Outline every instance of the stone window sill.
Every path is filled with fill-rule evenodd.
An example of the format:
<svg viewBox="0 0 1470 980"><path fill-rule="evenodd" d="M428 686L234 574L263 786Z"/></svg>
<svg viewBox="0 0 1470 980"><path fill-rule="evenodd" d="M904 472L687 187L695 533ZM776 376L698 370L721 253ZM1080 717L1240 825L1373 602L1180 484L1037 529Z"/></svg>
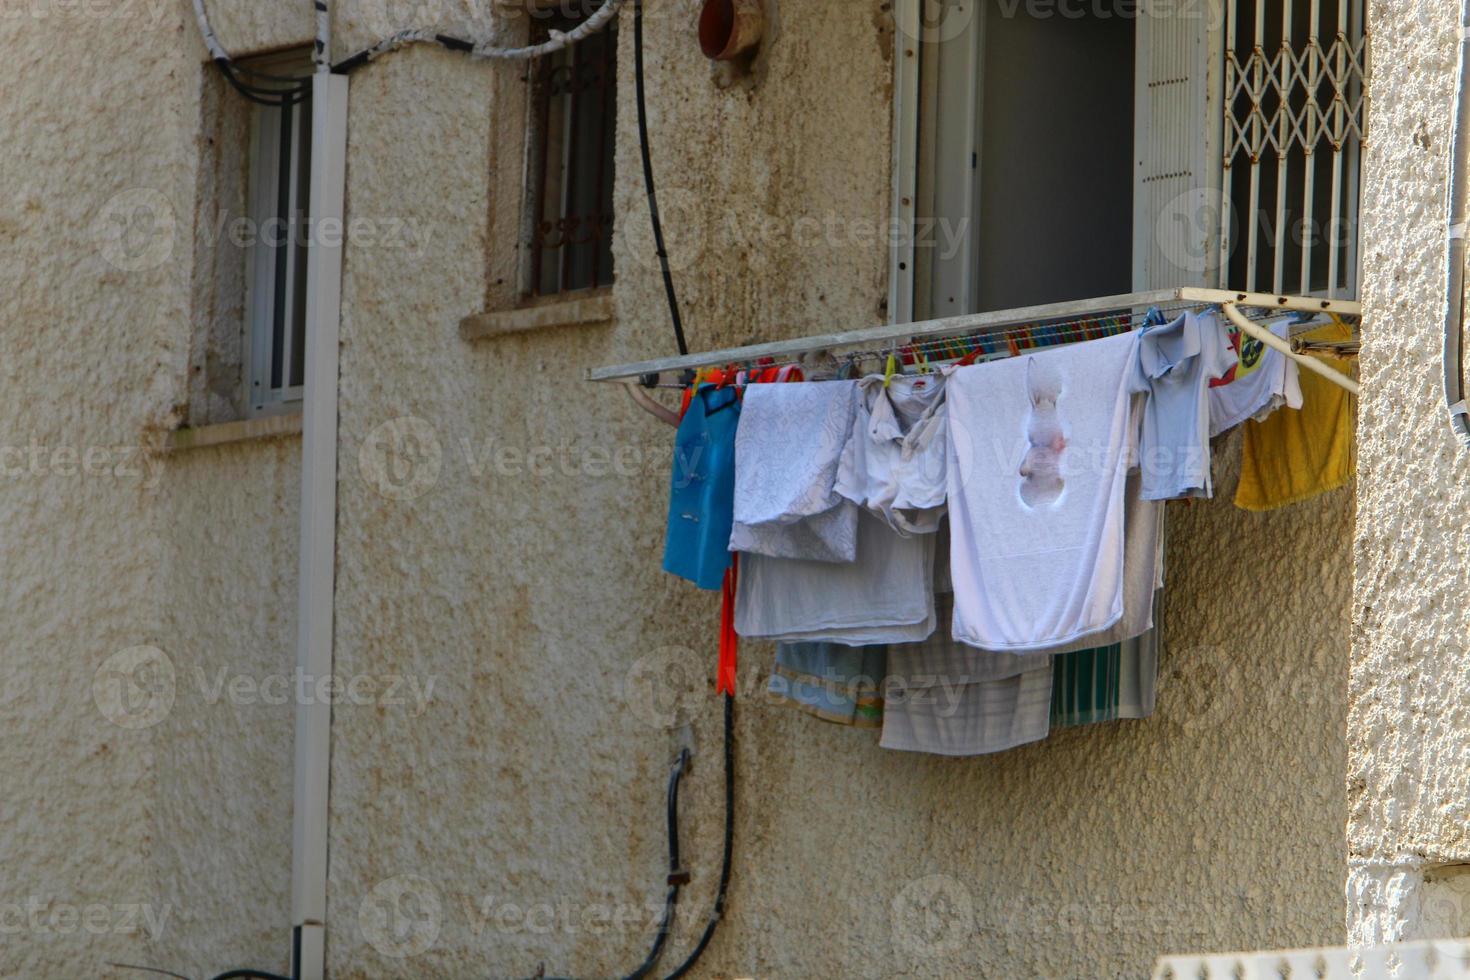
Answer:
<svg viewBox="0 0 1470 980"><path fill-rule="evenodd" d="M302 433L303 415L299 410L290 412L250 419L175 430L166 435L163 450L170 453L265 439L297 437Z"/></svg>
<svg viewBox="0 0 1470 980"><path fill-rule="evenodd" d="M509 310L480 313L463 319L460 324L461 336L466 342L537 330L571 326L593 326L611 323L614 313L613 292L606 288L586 291L572 296L561 296Z"/></svg>

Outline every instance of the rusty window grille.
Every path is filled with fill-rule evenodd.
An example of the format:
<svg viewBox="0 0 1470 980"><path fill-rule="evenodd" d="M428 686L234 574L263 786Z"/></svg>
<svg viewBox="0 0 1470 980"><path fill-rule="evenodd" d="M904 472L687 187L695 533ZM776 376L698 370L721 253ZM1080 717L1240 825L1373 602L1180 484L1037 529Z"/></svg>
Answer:
<svg viewBox="0 0 1470 980"><path fill-rule="evenodd" d="M612 284L613 166L616 109L616 29L614 25L532 65L532 122L528 159L528 239L523 291L530 296L545 296ZM545 37L550 29L569 30L578 20L561 17L536 23L535 33Z"/></svg>

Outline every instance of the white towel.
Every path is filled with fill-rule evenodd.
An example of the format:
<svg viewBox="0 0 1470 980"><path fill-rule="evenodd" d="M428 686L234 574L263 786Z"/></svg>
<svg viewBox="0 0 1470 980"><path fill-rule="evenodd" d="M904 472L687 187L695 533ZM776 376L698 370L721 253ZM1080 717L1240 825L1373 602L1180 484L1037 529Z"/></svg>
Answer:
<svg viewBox="0 0 1470 980"><path fill-rule="evenodd" d="M758 385L747 388L736 438L734 517L729 550L766 556L850 563L856 559L856 508L834 490L841 456L851 434L860 397L856 381Z"/></svg>
<svg viewBox="0 0 1470 980"><path fill-rule="evenodd" d="M742 637L798 642L831 642L849 645L869 645L893 642L912 642L924 639L935 627L933 587L934 535L903 537L866 511L859 511L857 561L848 564L747 555L741 559L736 598L735 628Z"/></svg>
<svg viewBox="0 0 1470 980"><path fill-rule="evenodd" d="M953 638L984 649L1017 652L1054 648L1113 627L1123 615L1125 483L1132 446L1132 403L1126 381L1137 359L1138 335L1131 333L953 371L948 386L950 449L948 464L951 570L956 597Z"/></svg>

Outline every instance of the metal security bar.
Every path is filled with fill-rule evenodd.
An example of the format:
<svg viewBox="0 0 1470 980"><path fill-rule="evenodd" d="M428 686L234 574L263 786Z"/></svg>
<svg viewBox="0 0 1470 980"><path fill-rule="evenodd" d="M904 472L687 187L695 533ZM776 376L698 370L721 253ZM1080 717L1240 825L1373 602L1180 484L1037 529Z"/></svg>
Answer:
<svg viewBox="0 0 1470 980"><path fill-rule="evenodd" d="M534 67L533 109L535 116L529 171L530 210L529 261L524 275L523 292L531 296L548 295L612 283L612 179L616 102L616 25L579 43L544 58ZM573 29L577 22L561 19L538 27L541 31Z"/></svg>
<svg viewBox="0 0 1470 980"><path fill-rule="evenodd" d="M1369 34L1364 27L1363 0L1227 0L1223 84L1224 124L1219 283L1307 295L1354 296L1357 288L1360 156L1367 139Z"/></svg>

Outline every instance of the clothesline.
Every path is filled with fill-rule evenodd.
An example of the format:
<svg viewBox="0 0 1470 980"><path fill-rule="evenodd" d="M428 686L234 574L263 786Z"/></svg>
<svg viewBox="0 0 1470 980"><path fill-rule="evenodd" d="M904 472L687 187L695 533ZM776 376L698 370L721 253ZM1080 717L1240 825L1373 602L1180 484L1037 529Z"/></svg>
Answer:
<svg viewBox="0 0 1470 980"><path fill-rule="evenodd" d="M775 698L832 723L880 729L882 748L945 755L983 755L1043 739L1056 728L1153 714L1158 670L1165 500L1212 498L1218 435L1244 425L1234 502L1243 509L1271 509L1336 488L1351 478L1353 402L1344 391L1307 371L1284 350L1309 319L1318 323L1297 340L1347 342L1353 333L1339 311L1268 318L1269 344L1230 328L1231 305L1190 302L1181 316L1140 311L998 327L974 341L993 364L934 372L897 372L898 353L920 348L956 356L965 348L947 335L866 346L885 358L884 372L802 385L826 372L809 358L796 370L763 363L748 391L736 392L741 369L698 370L685 398L671 461L663 569L703 589L722 592L718 688L733 693L737 640L778 643L769 689Z"/></svg>
<svg viewBox="0 0 1470 980"><path fill-rule="evenodd" d="M1024 352L1100 339L1171 319L1179 313L1200 308L1198 303L1179 302L1162 307L1054 322L1022 324L1004 329L893 344L882 348L819 353L832 370L823 372L822 365L811 360L780 367L798 367L821 376L850 377L860 373L863 362L892 358L896 368L936 369L948 364L980 363L1018 355ZM728 364L716 371L723 386L742 388L779 366L767 361L753 365ZM1292 340L1291 349L1298 353L1325 353L1340 357L1356 357L1359 340L1331 342ZM1291 325L1293 332L1305 332L1323 324L1346 319L1339 314L1316 315L1297 311ZM684 389L697 380L708 380L709 372L688 372L676 381L644 379L644 388Z"/></svg>
<svg viewBox="0 0 1470 980"><path fill-rule="evenodd" d="M590 381L650 380L649 375L672 375L676 380L689 370L711 367L747 368L802 360L817 356L846 356L846 352L871 350L885 353L899 345L941 344L947 339L966 337L983 344L986 338L1014 338L1028 330L1063 331L1118 317L1141 318L1152 308L1167 311L1216 305L1228 313L1244 308L1268 313L1295 312L1336 316L1347 321L1361 320L1361 305L1352 301L1189 287L1178 287L1088 299L846 331L592 369L587 373ZM1252 322L1248 332L1266 344L1276 342L1266 329ZM1287 351L1288 355L1301 359L1310 370L1316 370L1315 359Z"/></svg>

